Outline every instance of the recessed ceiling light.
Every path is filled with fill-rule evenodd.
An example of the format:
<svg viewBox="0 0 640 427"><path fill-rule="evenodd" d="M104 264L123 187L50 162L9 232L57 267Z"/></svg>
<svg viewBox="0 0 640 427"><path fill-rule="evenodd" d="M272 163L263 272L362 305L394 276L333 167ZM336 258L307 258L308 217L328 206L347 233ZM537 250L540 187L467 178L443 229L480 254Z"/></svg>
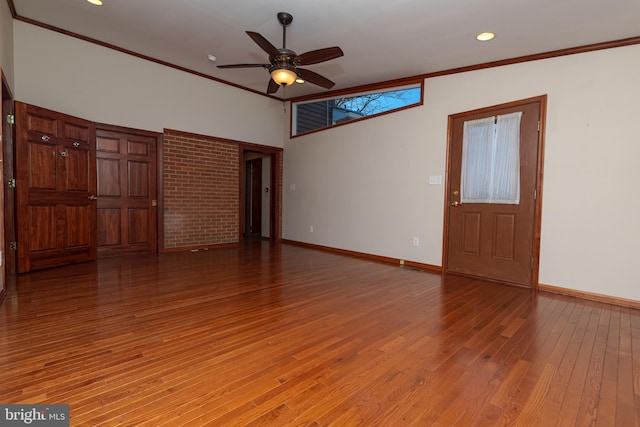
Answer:
<svg viewBox="0 0 640 427"><path fill-rule="evenodd" d="M217 61L217 57L214 55L211 54L207 55L207 57L210 61L214 62Z"/></svg>
<svg viewBox="0 0 640 427"><path fill-rule="evenodd" d="M86 0L90 3L96 5L103 5L103 4L102 0Z"/></svg>
<svg viewBox="0 0 640 427"><path fill-rule="evenodd" d="M487 41L492 40L495 36L495 34L491 32L485 32L478 34L476 37L477 40L482 41Z"/></svg>
<svg viewBox="0 0 640 427"><path fill-rule="evenodd" d="M305 83L305 79L304 81L303 79L299 77L294 81L297 83L301 84Z"/></svg>

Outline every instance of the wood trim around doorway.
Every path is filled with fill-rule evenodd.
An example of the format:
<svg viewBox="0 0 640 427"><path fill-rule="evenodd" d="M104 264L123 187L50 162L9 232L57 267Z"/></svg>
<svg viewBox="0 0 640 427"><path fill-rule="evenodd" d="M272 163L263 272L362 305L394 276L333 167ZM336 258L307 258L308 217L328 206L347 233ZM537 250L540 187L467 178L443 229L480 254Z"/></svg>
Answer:
<svg viewBox="0 0 640 427"><path fill-rule="evenodd" d="M2 211L2 220L4 229L2 246L3 254L2 258L3 271L5 275L2 279L5 279L7 274L12 275L16 273L16 251L10 248L10 242L17 241L15 221L15 189L9 189L5 184L4 191L4 208ZM2 144L3 182L6 183L10 179L15 178L15 163L14 158L15 147L13 126L3 119L2 126ZM14 99L9 84L3 71L0 70L2 81L2 115L15 114Z"/></svg>
<svg viewBox="0 0 640 427"><path fill-rule="evenodd" d="M282 175L283 152L282 148L265 146L261 145L241 142L239 146L240 151L239 156L239 166L240 170L239 185L239 199L240 201L238 214L241 219L244 206L244 195L245 185L243 177L245 165L244 158L246 152L260 153L271 156L271 178L270 187L271 191L270 216L270 235L269 240L273 243L281 241L282 195ZM243 221L239 221L239 238L241 242L244 238L243 233Z"/></svg>

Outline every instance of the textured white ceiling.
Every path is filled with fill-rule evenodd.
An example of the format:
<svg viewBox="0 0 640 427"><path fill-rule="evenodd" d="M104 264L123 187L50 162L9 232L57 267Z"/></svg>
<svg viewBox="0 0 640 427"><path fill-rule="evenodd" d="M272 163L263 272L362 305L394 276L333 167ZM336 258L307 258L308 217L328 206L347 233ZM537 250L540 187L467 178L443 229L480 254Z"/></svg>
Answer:
<svg viewBox="0 0 640 427"><path fill-rule="evenodd" d="M12 0L18 17L36 21L264 93L269 79L268 72L262 68L218 70L215 65L239 63L266 63L267 55L245 34L246 30L257 31L278 48L282 43L282 28L275 17L278 11L290 12L294 18L287 30L287 47L299 53L339 45L346 56L327 62L306 67L334 81L339 89L549 51L640 36L640 0L305 0L104 0L104 6L96 7L83 0ZM306 82L286 88L286 98L322 92L326 90ZM484 31L496 32L494 41L482 43L475 40L475 35ZM219 57L215 64L206 59L209 53ZM282 89L275 95L284 96Z"/></svg>

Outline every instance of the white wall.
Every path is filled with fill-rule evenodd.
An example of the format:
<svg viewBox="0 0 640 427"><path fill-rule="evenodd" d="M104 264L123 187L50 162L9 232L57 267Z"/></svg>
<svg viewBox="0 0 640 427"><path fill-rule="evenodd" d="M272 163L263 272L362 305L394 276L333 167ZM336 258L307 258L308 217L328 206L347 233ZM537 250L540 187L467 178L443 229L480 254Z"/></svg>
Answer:
<svg viewBox="0 0 640 427"><path fill-rule="evenodd" d="M283 142L281 102L256 94L193 75L19 21L14 21L15 76L15 98L20 101L98 122L160 132L165 128L256 143L264 145L281 147Z"/></svg>
<svg viewBox="0 0 640 427"><path fill-rule="evenodd" d="M9 86L13 93L14 90L14 70L13 47L13 20L8 5L7 1L0 1L0 66L7 80Z"/></svg>
<svg viewBox="0 0 640 427"><path fill-rule="evenodd" d="M540 283L640 301L640 275L636 265L640 259L640 226L637 218L640 211L640 132L636 131L640 93L640 45L625 47L434 78L425 80L425 104L420 107L285 141L284 149L283 238L435 265L442 264L444 186L427 185L429 175L445 176L448 115L547 93L548 99L540 271ZM412 236L420 237L421 246L412 246Z"/></svg>

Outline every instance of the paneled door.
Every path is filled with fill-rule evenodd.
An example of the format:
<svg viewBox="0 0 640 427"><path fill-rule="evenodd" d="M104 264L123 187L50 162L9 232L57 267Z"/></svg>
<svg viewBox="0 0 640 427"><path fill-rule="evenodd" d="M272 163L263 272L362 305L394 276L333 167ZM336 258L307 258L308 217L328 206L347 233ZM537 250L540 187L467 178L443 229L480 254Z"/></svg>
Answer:
<svg viewBox="0 0 640 427"><path fill-rule="evenodd" d="M157 253L157 193L156 176L157 164L156 155L158 134L132 130L128 131L115 127L98 125L96 133L97 158L98 232L98 255L103 256L111 256L135 253Z"/></svg>
<svg viewBox="0 0 640 427"><path fill-rule="evenodd" d="M447 195L447 231L445 270L449 272L481 277L524 286L531 286L537 264L536 257L536 213L540 135L541 101L523 101L455 115L450 117L449 165ZM521 112L519 136L519 156L514 154L515 163L519 162L519 202L463 202L461 195L464 127L464 123L492 117L499 123L498 117ZM472 175L466 179L477 179L494 180L493 176ZM498 125L486 128L495 131ZM495 155L488 162L497 162ZM478 159L490 158L476 155ZM475 164L471 168L480 168Z"/></svg>
<svg viewBox="0 0 640 427"><path fill-rule="evenodd" d="M16 101L16 182L18 273L96 259L96 186L95 127L92 122Z"/></svg>

